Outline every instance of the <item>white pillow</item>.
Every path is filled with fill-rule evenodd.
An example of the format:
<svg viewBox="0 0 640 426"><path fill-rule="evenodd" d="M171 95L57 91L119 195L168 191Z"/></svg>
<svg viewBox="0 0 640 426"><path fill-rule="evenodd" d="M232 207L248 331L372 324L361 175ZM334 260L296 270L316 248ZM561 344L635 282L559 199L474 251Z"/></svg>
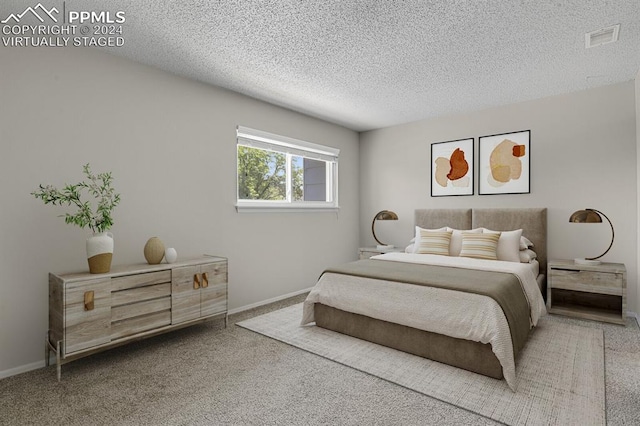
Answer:
<svg viewBox="0 0 640 426"><path fill-rule="evenodd" d="M501 231L497 249L497 256L498 260L514 262L520 262L520 258L519 254L520 248L520 241L522 234L522 229L517 229L519 230L507 231ZM496 231L483 228L483 233L500 233Z"/></svg>
<svg viewBox="0 0 640 426"><path fill-rule="evenodd" d="M499 233L476 233L464 232L462 235L462 248L460 253L460 257L467 257L490 260L497 260L497 252L500 235Z"/></svg>
<svg viewBox="0 0 640 426"><path fill-rule="evenodd" d="M417 253L418 248L420 244L421 238L420 234L420 230L430 231L434 232L438 232L447 231L447 227L443 227L438 229L430 229L422 228L418 226L415 226L415 237L409 242L413 242L414 246L413 253Z"/></svg>
<svg viewBox="0 0 640 426"><path fill-rule="evenodd" d="M416 253L423 254L429 254L449 256L449 249L452 232L448 231L432 231L421 229L420 232L420 243L416 243Z"/></svg>
<svg viewBox="0 0 640 426"><path fill-rule="evenodd" d="M405 253L413 253L415 249L415 245L414 243L410 243L405 249Z"/></svg>
<svg viewBox="0 0 640 426"><path fill-rule="evenodd" d="M450 247L450 256L460 256L460 254L462 247L463 232L474 233L482 233L482 229L478 228L470 230L459 230L447 227L446 230L452 232Z"/></svg>
<svg viewBox="0 0 640 426"><path fill-rule="evenodd" d="M530 263L537 258L537 254L533 251L529 249L525 249L527 250L522 250L519 252L520 262L523 263Z"/></svg>
<svg viewBox="0 0 640 426"><path fill-rule="evenodd" d="M526 250L530 248L534 247L533 243L528 239L526 237L522 236L520 240L520 250Z"/></svg>

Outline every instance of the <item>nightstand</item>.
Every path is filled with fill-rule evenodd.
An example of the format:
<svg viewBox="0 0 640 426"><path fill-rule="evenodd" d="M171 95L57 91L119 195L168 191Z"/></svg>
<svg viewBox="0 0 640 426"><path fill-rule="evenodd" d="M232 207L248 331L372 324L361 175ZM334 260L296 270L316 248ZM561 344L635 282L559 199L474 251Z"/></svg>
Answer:
<svg viewBox="0 0 640 426"><path fill-rule="evenodd" d="M359 259L367 259L373 256L382 254L386 253L397 252L403 252L405 250L397 247L384 249L379 249L376 247L360 247L359 250Z"/></svg>
<svg viewBox="0 0 640 426"><path fill-rule="evenodd" d="M577 264L571 260L553 260L548 262L547 297L547 309L551 313L624 325L626 308L626 268L624 264L616 263L602 263L598 265L585 265Z"/></svg>

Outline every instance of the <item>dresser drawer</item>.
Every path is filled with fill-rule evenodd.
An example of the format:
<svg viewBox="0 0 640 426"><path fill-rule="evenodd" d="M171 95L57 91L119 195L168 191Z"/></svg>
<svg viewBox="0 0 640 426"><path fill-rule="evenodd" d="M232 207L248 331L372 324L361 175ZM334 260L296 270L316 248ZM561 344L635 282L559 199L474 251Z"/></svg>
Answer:
<svg viewBox="0 0 640 426"><path fill-rule="evenodd" d="M118 321L111 324L111 339L115 340L146 331L169 325L171 322L171 313L170 309L166 309L166 310L138 316L121 321Z"/></svg>
<svg viewBox="0 0 640 426"><path fill-rule="evenodd" d="M623 274L615 273L565 269L560 269L552 268L550 275L550 286L553 288L595 293L614 295L621 295L623 291Z"/></svg>
<svg viewBox="0 0 640 426"><path fill-rule="evenodd" d="M155 272L124 276L111 279L111 291L117 291L140 287L156 284L165 283L171 283L171 271L169 270L163 271Z"/></svg>
<svg viewBox="0 0 640 426"><path fill-rule="evenodd" d="M155 299L171 295L171 283L160 284L152 285L114 292L111 293L111 304L112 308L117 306L142 302L146 300Z"/></svg>

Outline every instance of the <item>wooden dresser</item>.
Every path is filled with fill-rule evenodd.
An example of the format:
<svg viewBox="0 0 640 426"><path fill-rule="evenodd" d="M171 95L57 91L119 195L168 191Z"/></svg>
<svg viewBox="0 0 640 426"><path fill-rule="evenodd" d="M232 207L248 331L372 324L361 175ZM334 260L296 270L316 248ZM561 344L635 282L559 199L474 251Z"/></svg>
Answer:
<svg viewBox="0 0 640 426"><path fill-rule="evenodd" d="M57 376L60 381L62 364L132 341L152 336L210 319L224 318L227 326L227 296L228 266L227 259L221 257L205 256L169 264L148 265L143 264L114 267L108 274L91 274L87 272L74 274L49 274L49 328L46 339L46 362L48 366L51 349L56 353Z"/></svg>

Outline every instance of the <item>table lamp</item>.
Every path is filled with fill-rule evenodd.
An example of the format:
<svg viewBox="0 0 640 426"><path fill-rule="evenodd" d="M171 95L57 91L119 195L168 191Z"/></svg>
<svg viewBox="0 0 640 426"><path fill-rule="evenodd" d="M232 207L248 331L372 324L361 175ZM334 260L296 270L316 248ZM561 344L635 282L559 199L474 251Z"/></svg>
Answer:
<svg viewBox="0 0 640 426"><path fill-rule="evenodd" d="M605 255L611 248L613 244L615 235L613 225L607 216L603 213L595 209L588 208L583 210L578 210L571 215L569 222L574 223L602 223L602 215L606 218L611 227L612 236L611 243L604 253L596 257L581 259L576 259L574 260L576 264L591 265L596 265L602 263L598 259Z"/></svg>
<svg viewBox="0 0 640 426"><path fill-rule="evenodd" d="M392 245L387 245L383 243L377 238L375 232L375 228L374 230L376 220L398 220L398 217L396 213L388 210L382 210L375 215L372 224L372 230L373 236L375 240L378 244L377 249L390 249L395 247Z"/></svg>

